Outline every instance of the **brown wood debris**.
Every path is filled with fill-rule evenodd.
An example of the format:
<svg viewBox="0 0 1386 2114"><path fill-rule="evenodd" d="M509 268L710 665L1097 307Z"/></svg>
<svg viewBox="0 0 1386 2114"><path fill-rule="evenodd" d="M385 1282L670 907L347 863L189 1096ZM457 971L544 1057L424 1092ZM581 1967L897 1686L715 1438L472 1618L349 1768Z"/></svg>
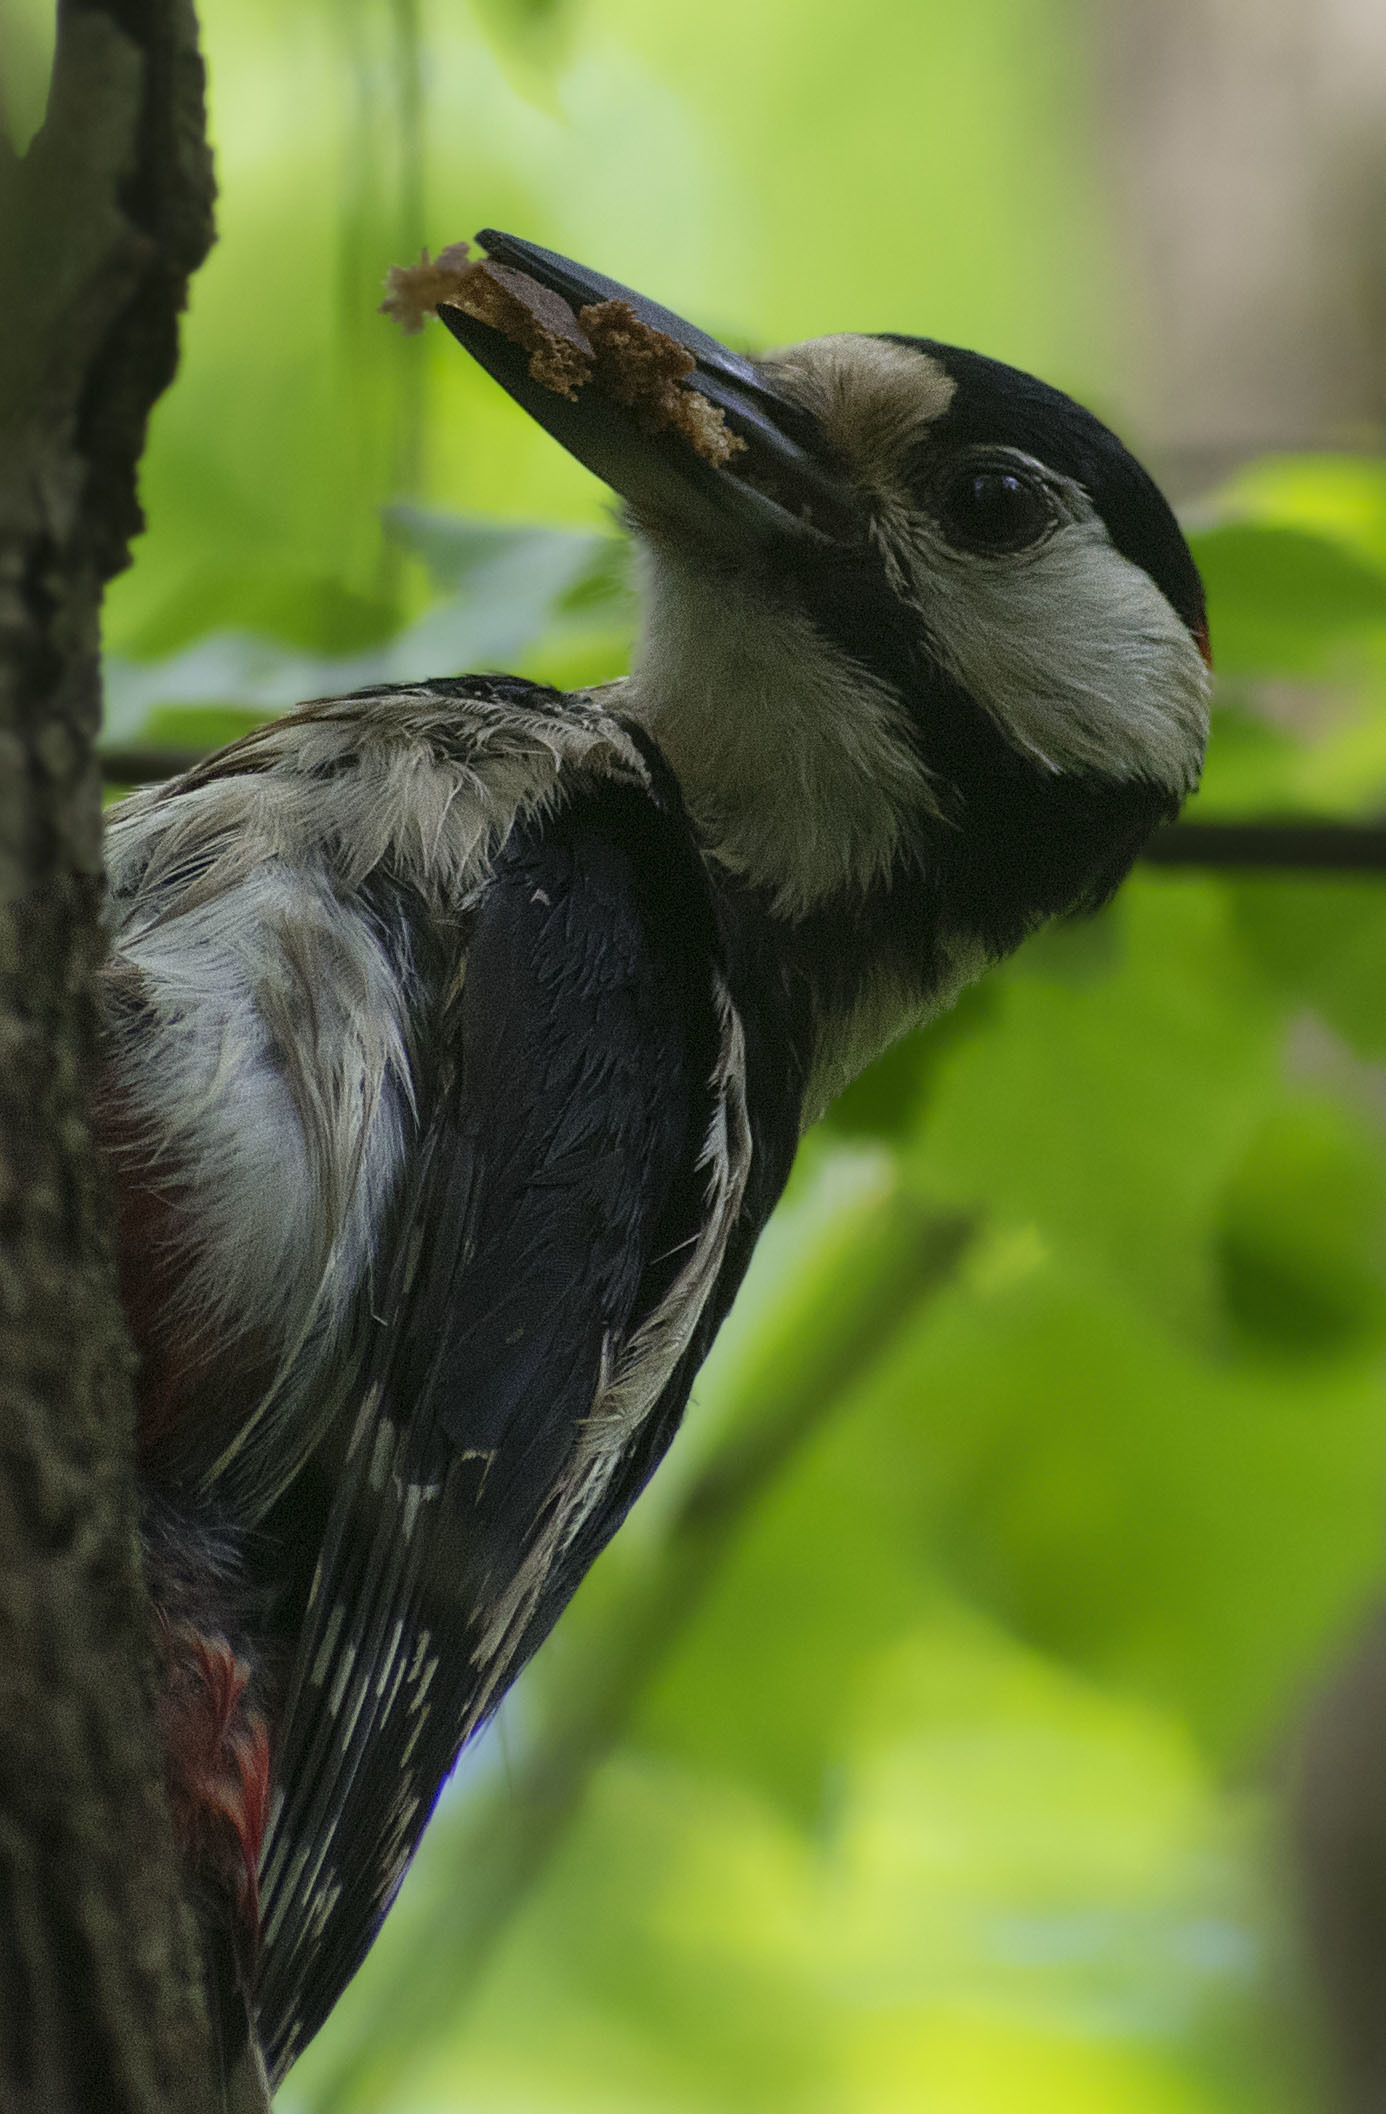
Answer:
<svg viewBox="0 0 1386 2114"><path fill-rule="evenodd" d="M417 265L390 268L382 310L413 335L440 306L454 307L492 328L528 353L532 380L572 401L586 384L633 412L646 431L677 431L704 460L719 466L746 444L727 427L722 411L688 383L697 361L677 340L643 322L626 301L615 299L585 306L577 315L559 295L523 273L485 259L473 259L466 241L449 245L432 261L424 250Z"/></svg>

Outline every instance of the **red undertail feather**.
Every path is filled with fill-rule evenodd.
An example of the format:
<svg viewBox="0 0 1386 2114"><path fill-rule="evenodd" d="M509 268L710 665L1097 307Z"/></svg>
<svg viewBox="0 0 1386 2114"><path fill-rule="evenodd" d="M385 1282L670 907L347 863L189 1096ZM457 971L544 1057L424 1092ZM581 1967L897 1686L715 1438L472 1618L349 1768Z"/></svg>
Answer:
<svg viewBox="0 0 1386 2114"><path fill-rule="evenodd" d="M167 1677L159 1709L174 1827L181 1848L195 1869L229 1888L239 1919L254 1943L259 1931L258 1866L269 1803L270 1743L265 1718L246 1701L252 1671L224 1640L181 1625L164 1629Z"/></svg>

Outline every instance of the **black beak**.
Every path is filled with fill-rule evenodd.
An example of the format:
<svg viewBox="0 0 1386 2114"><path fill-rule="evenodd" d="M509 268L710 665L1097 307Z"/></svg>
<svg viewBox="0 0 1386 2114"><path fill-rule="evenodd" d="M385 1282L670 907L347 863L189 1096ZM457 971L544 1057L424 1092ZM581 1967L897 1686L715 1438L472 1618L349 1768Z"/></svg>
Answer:
<svg viewBox="0 0 1386 2114"><path fill-rule="evenodd" d="M676 341L696 362L680 386L697 391L719 410L728 430L741 444L720 463L711 461L679 430L657 430L595 380L579 388L572 400L531 377L527 353L494 327L445 304L436 312L459 342L538 423L626 501L639 525L686 533L732 557L747 556L768 545L807 542L821 547L859 542L865 525L862 507L851 486L825 459L815 421L750 360L631 289L546 250L496 231L484 229L475 239L492 262L523 274L563 300L576 315L591 304L624 301L641 323Z"/></svg>

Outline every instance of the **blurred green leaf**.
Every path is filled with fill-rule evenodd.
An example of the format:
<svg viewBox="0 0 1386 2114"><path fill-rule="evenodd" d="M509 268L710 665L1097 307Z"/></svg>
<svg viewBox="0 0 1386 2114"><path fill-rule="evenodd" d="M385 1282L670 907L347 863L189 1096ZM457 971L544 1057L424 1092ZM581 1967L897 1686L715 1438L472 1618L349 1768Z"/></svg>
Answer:
<svg viewBox="0 0 1386 2114"><path fill-rule="evenodd" d="M1280 1003L1243 961L1220 887L1192 877L1134 878L1110 913L1105 974L1054 974L1054 942L1021 952L991 983L1000 1000L991 1033L948 1053L918 1140L919 1165L944 1194L979 1202L1000 1222L1034 1224L1048 1243L1107 1272L1169 1325L1198 1336L1214 1322L1207 1258L1215 1200L1278 1077Z"/></svg>
<svg viewBox="0 0 1386 2114"><path fill-rule="evenodd" d="M1229 517L1261 524L1299 529L1328 539L1377 569L1386 569L1386 464L1378 453L1342 451L1335 453L1310 451L1261 457L1239 468L1218 498Z"/></svg>
<svg viewBox="0 0 1386 2114"><path fill-rule="evenodd" d="M16 153L23 155L43 120L47 102L57 15L52 0L0 0L0 138L7 137Z"/></svg>
<svg viewBox="0 0 1386 2114"><path fill-rule="evenodd" d="M1312 1008L1362 1056L1381 1058L1386 1052L1386 890L1370 877L1306 877L1295 881L1266 874L1224 883L1235 938L1243 958L1288 1009Z"/></svg>
<svg viewBox="0 0 1386 2114"><path fill-rule="evenodd" d="M1215 690L1209 751L1198 795L1186 812L1201 820L1290 814L1310 806L1303 787L1302 748L1286 731L1273 726L1238 700L1238 686L1220 678Z"/></svg>
<svg viewBox="0 0 1386 2114"><path fill-rule="evenodd" d="M528 73L536 73L541 80L548 79L570 49L570 36L579 13L579 0L476 0L478 18L504 58L520 63L517 85L524 87Z"/></svg>
<svg viewBox="0 0 1386 2114"><path fill-rule="evenodd" d="M984 983L966 988L952 1008L926 1026L903 1038L847 1087L822 1119L826 1135L895 1142L917 1130L945 1055L987 1025L995 1014L997 1000L990 984Z"/></svg>
<svg viewBox="0 0 1386 2114"><path fill-rule="evenodd" d="M540 674L539 654L573 664L585 653L598 656L602 679L621 670L632 618L619 549L611 537L466 520L402 506L387 510L387 528L397 546L422 562L441 597L405 628L356 652L304 653L267 634L214 631L162 660L107 656L104 737L111 742L173 740L171 713L176 713L181 739L214 745L232 708L263 718L306 698L344 693L373 683L410 681L493 669Z"/></svg>
<svg viewBox="0 0 1386 2114"><path fill-rule="evenodd" d="M390 539L424 563L436 593L518 600L536 633L543 628L555 599L601 570L611 538L535 526L513 526L485 518L452 515L398 503L384 509L383 520Z"/></svg>
<svg viewBox="0 0 1386 2114"><path fill-rule="evenodd" d="M1254 1345L1292 1357L1332 1356L1381 1331L1386 1321L1386 1190L1370 1137L1337 1106L1319 1100L1276 1108L1251 1141L1224 1194L1219 1232L1219 1260L1229 1316Z"/></svg>
<svg viewBox="0 0 1386 2114"><path fill-rule="evenodd" d="M290 564L269 570L250 559L213 569L169 567L157 612L127 630L123 643L131 656L142 660L162 657L201 641L211 632L233 621L237 629L263 635L308 655L341 655L377 646L398 628L398 613L386 597L355 591L330 576L311 574Z"/></svg>
<svg viewBox="0 0 1386 2114"><path fill-rule="evenodd" d="M1191 535L1191 543L1205 583L1216 665L1228 674L1316 672L1328 666L1343 641L1386 626L1386 569L1369 566L1341 544L1297 528L1233 521Z"/></svg>

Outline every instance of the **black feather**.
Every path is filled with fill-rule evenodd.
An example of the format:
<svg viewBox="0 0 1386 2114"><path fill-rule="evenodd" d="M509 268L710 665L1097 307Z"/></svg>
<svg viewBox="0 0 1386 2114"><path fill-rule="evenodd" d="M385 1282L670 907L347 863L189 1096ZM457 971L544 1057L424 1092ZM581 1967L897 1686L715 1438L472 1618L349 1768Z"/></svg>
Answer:
<svg viewBox="0 0 1386 2114"><path fill-rule="evenodd" d="M596 1508L504 1621L506 1595L553 1523L557 1494L607 1365L668 1289L701 1222L707 1178L700 1167L719 1043L712 977L728 956L682 811L610 784L514 835L454 953L428 968L433 1018L418 1044L436 1053L406 1193L397 1210L388 1263L363 1307L356 1347L359 1411L347 1456L305 1480L277 1530L323 1547L301 1628L277 1774L286 1791L266 1848L259 2028L276 2076L321 2023L369 1946L462 1740L495 1705L633 1499L676 1424L695 1371L788 1169L798 1102L781 1100L783 1137L764 1174L697 1338ZM316 1533L300 1508L332 1491Z"/></svg>

